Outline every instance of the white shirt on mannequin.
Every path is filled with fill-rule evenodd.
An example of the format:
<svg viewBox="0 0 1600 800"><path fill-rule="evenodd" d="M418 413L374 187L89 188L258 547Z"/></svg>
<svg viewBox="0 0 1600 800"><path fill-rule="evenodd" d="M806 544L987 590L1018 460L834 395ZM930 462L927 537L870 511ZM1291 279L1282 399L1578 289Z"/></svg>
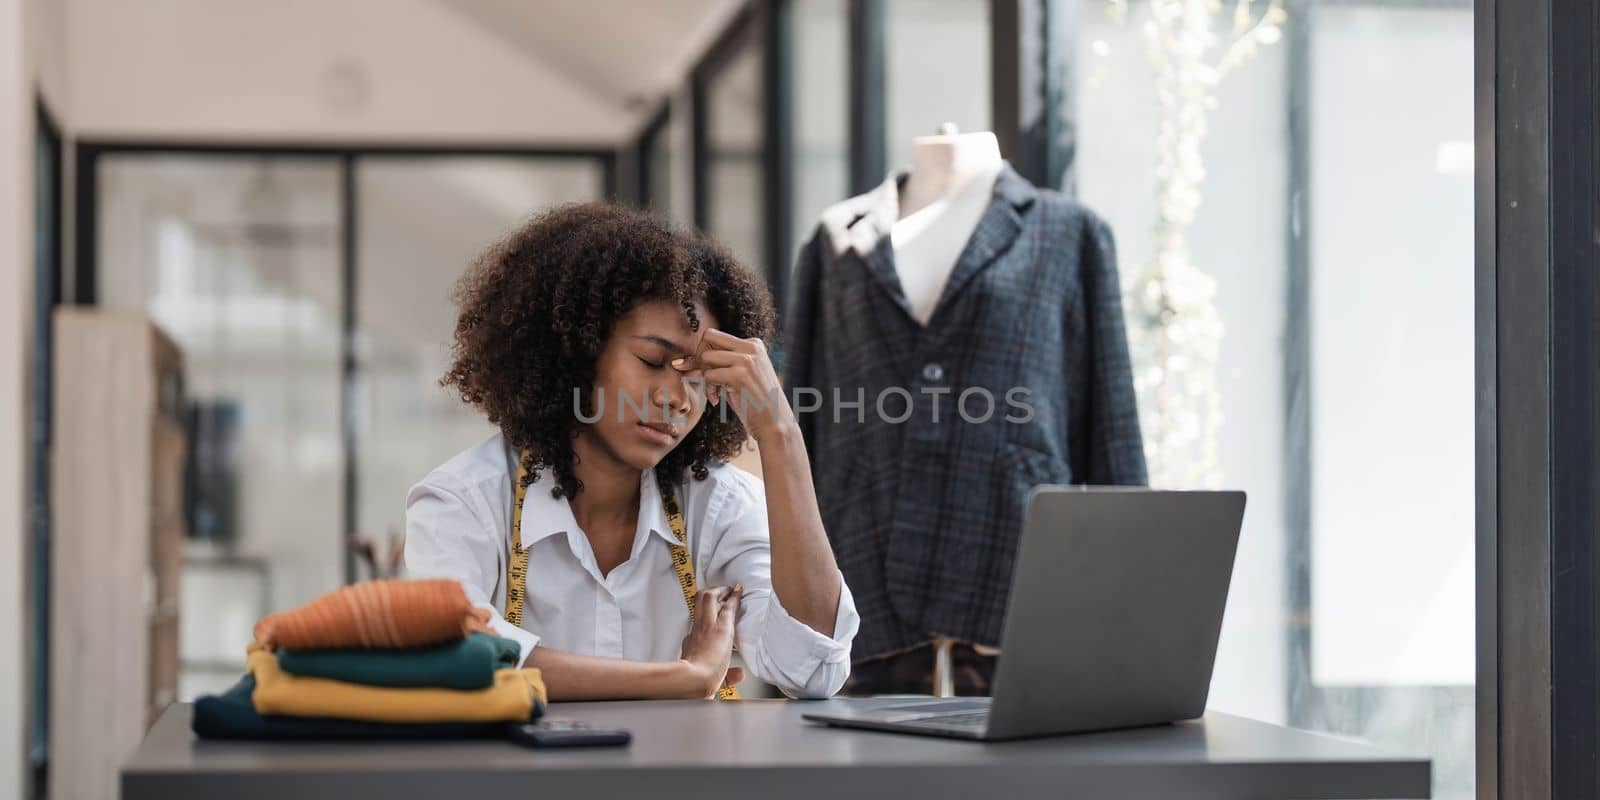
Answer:
<svg viewBox="0 0 1600 800"><path fill-rule="evenodd" d="M989 132L956 134L953 125L945 125L938 136L919 137L913 141L913 166L899 197L899 218L890 229L897 275L917 322L928 325L947 280L988 206L996 179L1004 166L995 135Z"/></svg>

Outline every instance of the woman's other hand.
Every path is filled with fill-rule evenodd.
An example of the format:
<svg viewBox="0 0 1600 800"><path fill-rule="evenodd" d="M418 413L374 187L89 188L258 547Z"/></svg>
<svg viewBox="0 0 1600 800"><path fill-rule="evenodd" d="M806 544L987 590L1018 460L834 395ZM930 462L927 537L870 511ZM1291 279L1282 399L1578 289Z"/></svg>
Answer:
<svg viewBox="0 0 1600 800"><path fill-rule="evenodd" d="M729 667L735 638L735 625L742 592L741 586L706 589L697 594L694 619L689 633L683 641L681 660L685 665L691 680L690 685L694 697L710 698L725 686L735 684L743 679L743 669Z"/></svg>

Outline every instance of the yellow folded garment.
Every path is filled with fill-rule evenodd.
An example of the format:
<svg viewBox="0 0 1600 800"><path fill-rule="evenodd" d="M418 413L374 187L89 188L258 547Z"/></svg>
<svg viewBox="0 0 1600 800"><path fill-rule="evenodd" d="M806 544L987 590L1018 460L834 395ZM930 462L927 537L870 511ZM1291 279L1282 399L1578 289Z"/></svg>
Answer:
<svg viewBox="0 0 1600 800"><path fill-rule="evenodd" d="M543 706L547 697L538 668L496 670L494 687L478 690L374 687L321 678L295 676L281 670L276 655L253 643L248 648L247 666L257 682L251 699L258 714L332 718L378 722L413 723L529 721Z"/></svg>

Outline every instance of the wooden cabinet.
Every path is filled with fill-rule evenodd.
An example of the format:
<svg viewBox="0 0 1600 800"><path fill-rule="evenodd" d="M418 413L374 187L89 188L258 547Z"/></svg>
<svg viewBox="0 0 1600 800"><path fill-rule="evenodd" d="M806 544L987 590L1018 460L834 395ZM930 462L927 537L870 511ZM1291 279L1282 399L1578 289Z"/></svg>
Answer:
<svg viewBox="0 0 1600 800"><path fill-rule="evenodd" d="M184 532L183 471L186 452L182 423L183 373L181 352L148 319L132 313L83 308L60 308L54 316L55 361L50 614L50 797L76 800L118 797L117 772L162 710L176 699L178 652L178 593Z"/></svg>

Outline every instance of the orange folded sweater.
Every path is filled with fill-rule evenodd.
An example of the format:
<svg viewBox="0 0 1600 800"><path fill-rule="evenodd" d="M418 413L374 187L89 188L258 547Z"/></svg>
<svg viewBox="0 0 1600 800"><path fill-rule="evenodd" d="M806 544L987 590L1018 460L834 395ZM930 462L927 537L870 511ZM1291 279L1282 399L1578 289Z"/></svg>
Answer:
<svg viewBox="0 0 1600 800"><path fill-rule="evenodd" d="M322 596L298 608L269 615L260 620L253 631L257 642L267 649L309 650L345 648L389 649L425 647L461 640L471 632L489 632L487 611L473 606L457 581L448 579L376 580L347 586Z"/></svg>

